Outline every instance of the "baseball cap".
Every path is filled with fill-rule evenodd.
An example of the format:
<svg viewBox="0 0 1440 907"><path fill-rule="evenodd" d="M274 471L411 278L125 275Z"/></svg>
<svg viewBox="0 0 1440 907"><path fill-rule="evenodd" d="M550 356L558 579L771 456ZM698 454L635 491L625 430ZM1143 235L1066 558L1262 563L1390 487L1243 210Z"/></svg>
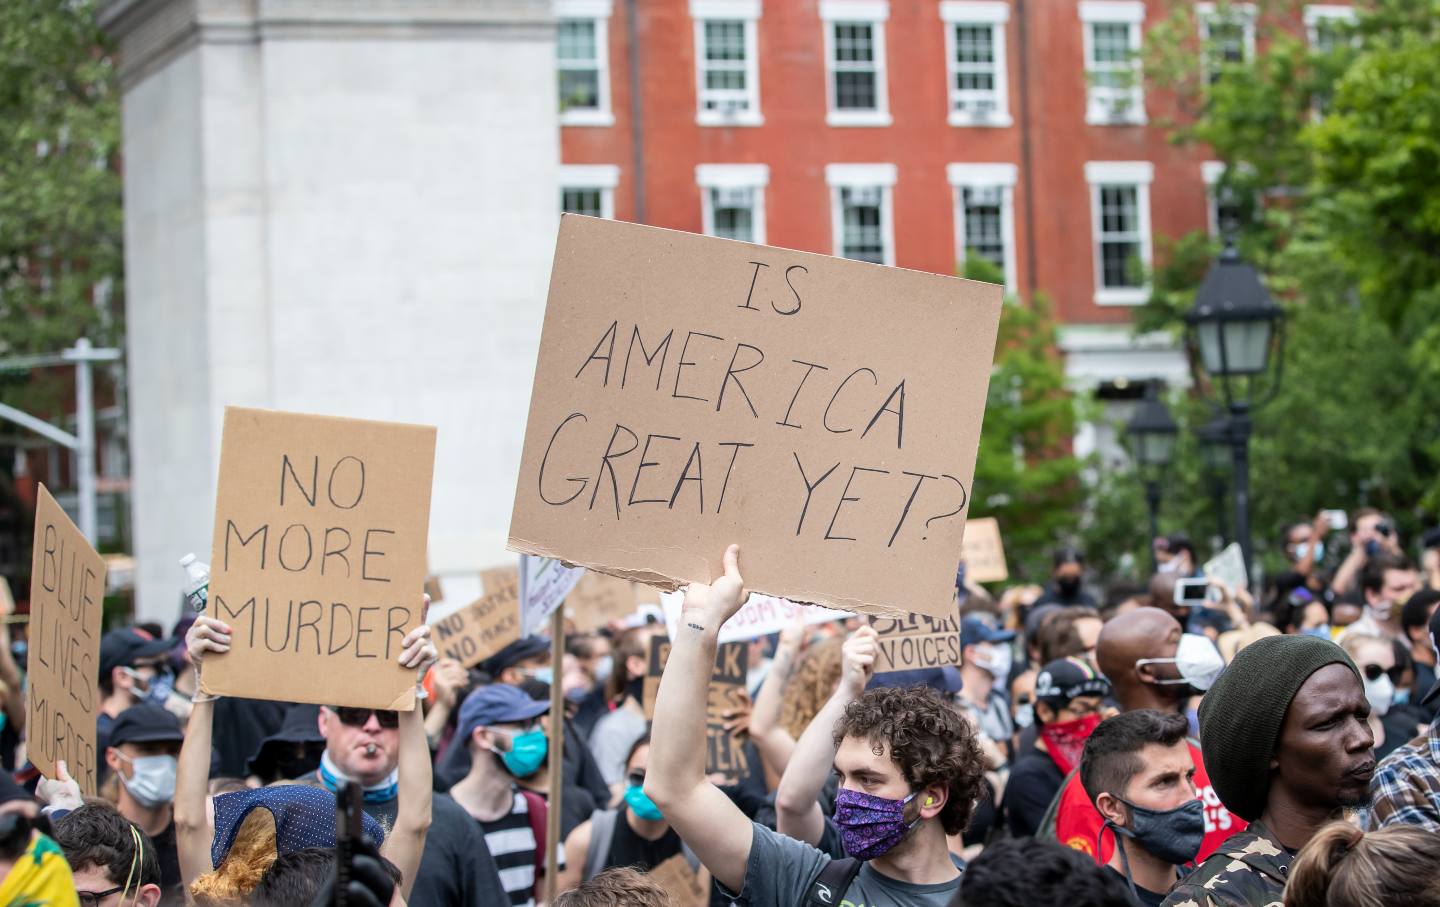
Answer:
<svg viewBox="0 0 1440 907"><path fill-rule="evenodd" d="M108 677L115 667L132 667L140 660L168 654L174 645L174 639L157 639L149 633L136 627L126 627L109 631L102 636L100 647L100 677Z"/></svg>
<svg viewBox="0 0 1440 907"><path fill-rule="evenodd" d="M1086 696L1109 697L1112 693L1112 687L1108 680L1097 672L1083 659L1073 656L1048 662L1036 677L1035 692L1035 701L1044 703L1055 709L1064 708L1075 698Z"/></svg>
<svg viewBox="0 0 1440 907"><path fill-rule="evenodd" d="M478 667L492 678L497 676L502 671L522 661L550 652L550 642L547 638L538 636L528 636L512 642L493 655L481 662Z"/></svg>
<svg viewBox="0 0 1440 907"><path fill-rule="evenodd" d="M1017 634L1013 631L1004 631L993 628L983 621L973 617L965 617L961 623L961 642L962 648L981 643L1007 642L1013 640Z"/></svg>
<svg viewBox="0 0 1440 907"><path fill-rule="evenodd" d="M177 718L165 709L149 703L129 707L120 713L113 722L109 738L109 746L116 747L128 743L182 742L184 738Z"/></svg>
<svg viewBox="0 0 1440 907"><path fill-rule="evenodd" d="M510 724L526 722L549 711L549 702L533 699L519 688L508 684L494 683L475 689L462 703L457 722L457 740L466 741L476 727L486 727L498 724Z"/></svg>

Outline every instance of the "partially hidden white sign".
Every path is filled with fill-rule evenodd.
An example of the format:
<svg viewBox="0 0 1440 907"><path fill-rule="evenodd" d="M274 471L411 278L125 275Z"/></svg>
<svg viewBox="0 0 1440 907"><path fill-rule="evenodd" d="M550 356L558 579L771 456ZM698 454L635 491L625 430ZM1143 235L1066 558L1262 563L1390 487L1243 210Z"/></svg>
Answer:
<svg viewBox="0 0 1440 907"><path fill-rule="evenodd" d="M781 631L793 621L797 612L803 612L806 626L853 617L850 613L814 605L796 603L780 597L752 593L740 610L721 627L718 639L720 643L749 640ZM683 603L683 592L663 593L661 597L668 629L673 638Z"/></svg>
<svg viewBox="0 0 1440 907"><path fill-rule="evenodd" d="M520 570L520 601L522 636L529 636L540 630L548 619L559 607L584 575L584 567L567 567L559 561L551 558L522 555Z"/></svg>

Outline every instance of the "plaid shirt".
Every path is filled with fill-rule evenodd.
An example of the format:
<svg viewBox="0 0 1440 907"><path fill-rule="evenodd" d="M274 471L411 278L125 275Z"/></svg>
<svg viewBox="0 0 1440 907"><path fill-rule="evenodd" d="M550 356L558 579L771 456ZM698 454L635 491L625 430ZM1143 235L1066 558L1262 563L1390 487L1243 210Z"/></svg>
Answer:
<svg viewBox="0 0 1440 907"><path fill-rule="evenodd" d="M1373 802L1366 824L1369 830L1397 824L1418 825L1428 830L1440 832L1440 721L1427 733L1396 749L1381 762L1372 780L1370 790Z"/></svg>

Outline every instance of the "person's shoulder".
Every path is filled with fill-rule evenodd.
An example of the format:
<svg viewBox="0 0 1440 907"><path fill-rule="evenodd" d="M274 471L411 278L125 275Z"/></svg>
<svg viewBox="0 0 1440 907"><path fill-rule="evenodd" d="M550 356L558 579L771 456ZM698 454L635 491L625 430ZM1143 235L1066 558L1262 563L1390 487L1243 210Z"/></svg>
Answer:
<svg viewBox="0 0 1440 907"><path fill-rule="evenodd" d="M1284 882L1257 868L1254 864L1281 856L1284 852L1263 833L1258 832L1252 827L1228 838L1222 847L1207 858L1172 890L1164 903L1168 907L1206 907L1210 905L1235 905L1239 907L1265 907L1282 904Z"/></svg>
<svg viewBox="0 0 1440 907"><path fill-rule="evenodd" d="M474 824L470 814L449 795L437 792L432 795L432 827L440 825L445 823L470 826Z"/></svg>

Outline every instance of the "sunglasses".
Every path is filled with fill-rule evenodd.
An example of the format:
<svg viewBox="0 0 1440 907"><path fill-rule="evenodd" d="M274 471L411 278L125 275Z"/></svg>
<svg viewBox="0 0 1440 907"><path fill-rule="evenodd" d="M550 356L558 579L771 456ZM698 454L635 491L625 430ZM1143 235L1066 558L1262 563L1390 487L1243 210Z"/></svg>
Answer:
<svg viewBox="0 0 1440 907"><path fill-rule="evenodd" d="M373 714L382 729L398 729L398 712L391 710L349 707L333 707L332 710L342 724L353 727L363 727Z"/></svg>
<svg viewBox="0 0 1440 907"><path fill-rule="evenodd" d="M1402 667L1397 665L1387 669L1383 669L1377 664L1368 664L1363 667L1364 676L1369 680L1373 682L1379 680L1382 675L1388 675L1394 685L1400 683L1404 672Z"/></svg>
<svg viewBox="0 0 1440 907"><path fill-rule="evenodd" d="M81 907L99 907L104 900L110 896L117 893L121 893L125 891L124 886L117 886L110 889L98 892L75 891Z"/></svg>

